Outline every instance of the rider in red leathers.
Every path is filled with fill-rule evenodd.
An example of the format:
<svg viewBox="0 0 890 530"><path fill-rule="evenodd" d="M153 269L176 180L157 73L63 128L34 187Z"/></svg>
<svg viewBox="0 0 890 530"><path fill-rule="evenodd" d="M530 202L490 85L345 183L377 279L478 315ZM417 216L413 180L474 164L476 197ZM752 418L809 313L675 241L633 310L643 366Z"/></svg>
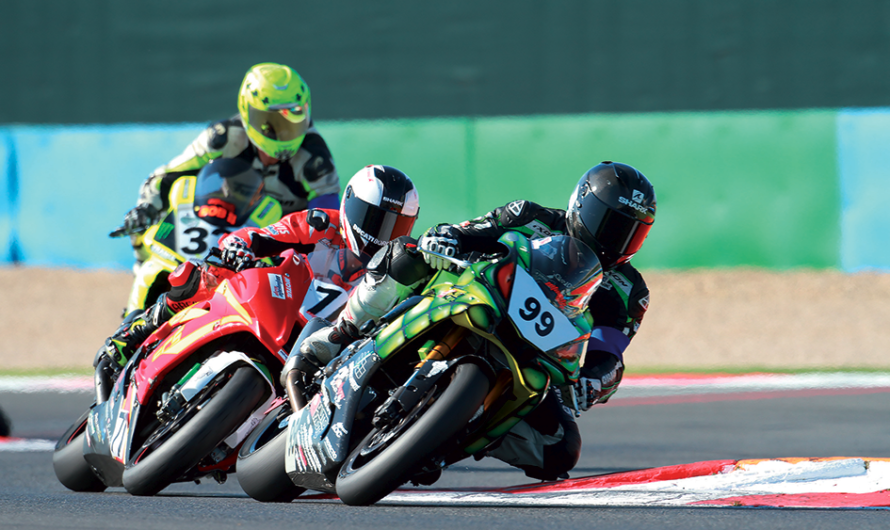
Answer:
<svg viewBox="0 0 890 530"><path fill-rule="evenodd" d="M263 228L245 227L227 236L219 242L223 261L238 271L254 259L276 255L289 248L306 255L316 281L326 285L320 290L325 298L304 301L304 310L308 310L310 316L333 317L353 288L361 281L371 257L390 240L410 234L419 210L418 194L411 179L400 170L387 166L374 165L363 168L350 179L338 210L320 208L291 213L276 223ZM105 357L122 367L145 339L175 314L196 303L210 298L219 280L197 261L187 261L179 266L168 278L172 289L160 296L157 302L134 320L125 321L115 334L108 338L96 357L96 367Z"/></svg>

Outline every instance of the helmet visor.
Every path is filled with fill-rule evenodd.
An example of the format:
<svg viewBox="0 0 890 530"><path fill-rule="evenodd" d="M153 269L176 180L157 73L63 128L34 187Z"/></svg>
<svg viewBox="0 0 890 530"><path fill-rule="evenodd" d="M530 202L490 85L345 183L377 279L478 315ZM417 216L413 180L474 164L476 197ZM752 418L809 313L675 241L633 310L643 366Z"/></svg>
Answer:
<svg viewBox="0 0 890 530"><path fill-rule="evenodd" d="M343 206L343 211L348 222L347 228L352 234L358 247L355 251L371 256L388 242L399 237L409 235L417 217L403 215L368 203L356 198L352 200L347 200Z"/></svg>
<svg viewBox="0 0 890 530"><path fill-rule="evenodd" d="M651 227L651 224L646 224L610 208L599 200L595 195L589 194L585 200L599 202L598 207L591 207L595 204L588 204L578 212L582 222L579 228L583 233L578 235L587 242L595 241L603 249L617 256L629 256L635 254L642 246Z"/></svg>
<svg viewBox="0 0 890 530"><path fill-rule="evenodd" d="M296 140L305 135L309 127L308 108L300 105L280 106L274 106L268 110L260 110L248 104L248 119L249 125L263 136L270 139L283 142Z"/></svg>

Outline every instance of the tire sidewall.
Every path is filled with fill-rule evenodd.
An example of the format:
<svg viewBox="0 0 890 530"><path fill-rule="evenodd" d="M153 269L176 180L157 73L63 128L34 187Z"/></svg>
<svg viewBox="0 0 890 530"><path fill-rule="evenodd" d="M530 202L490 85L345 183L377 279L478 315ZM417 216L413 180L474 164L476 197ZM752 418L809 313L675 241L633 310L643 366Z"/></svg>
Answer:
<svg viewBox="0 0 890 530"><path fill-rule="evenodd" d="M251 497L262 502L290 502L306 490L293 484L286 473L285 456L287 448L287 428L280 428L277 410L272 410L245 440L239 452L236 468L236 476L242 489ZM270 435L271 429L279 432L263 444L255 446L259 438Z"/></svg>
<svg viewBox="0 0 890 530"><path fill-rule="evenodd" d="M232 432L245 421L262 402L268 391L266 380L254 367L243 366L236 369L233 375L202 409L159 447L139 462L125 468L122 479L124 487L133 495L152 495L160 491L196 465Z"/></svg>
<svg viewBox="0 0 890 530"><path fill-rule="evenodd" d="M489 387L489 380L481 368L473 363L457 364L452 381L435 402L395 441L362 467L347 474L346 466L353 461L355 455L364 445L364 441L349 455L338 477L336 488L338 494L345 503L355 505L364 505L376 502L403 484L414 471L416 466L434 454L442 444L449 440L466 425L481 405Z"/></svg>

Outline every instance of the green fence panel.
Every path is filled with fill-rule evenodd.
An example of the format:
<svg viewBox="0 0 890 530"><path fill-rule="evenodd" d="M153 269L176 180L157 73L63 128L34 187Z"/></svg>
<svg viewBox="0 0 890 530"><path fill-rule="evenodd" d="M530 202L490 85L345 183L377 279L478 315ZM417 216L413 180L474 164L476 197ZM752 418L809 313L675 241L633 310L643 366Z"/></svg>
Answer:
<svg viewBox="0 0 890 530"><path fill-rule="evenodd" d="M835 149L835 111L806 111L802 112L763 112L685 113L481 119L475 131L474 183L479 212L517 198L526 198L551 206L564 208L571 190L585 170L603 160L621 161L637 167L652 180L658 195L657 222L635 263L643 267L672 268L749 265L778 268L839 266L839 195Z"/></svg>
<svg viewBox="0 0 890 530"><path fill-rule="evenodd" d="M398 168L411 177L418 189L421 206L419 218L415 226L414 235L420 235L427 227L440 222L457 222L467 218L474 210L467 206L467 198L472 194L467 182L467 129L470 121L459 119L419 120L359 122L328 122L319 124L319 129L332 151L344 189L349 179L356 171L369 164L389 165Z"/></svg>

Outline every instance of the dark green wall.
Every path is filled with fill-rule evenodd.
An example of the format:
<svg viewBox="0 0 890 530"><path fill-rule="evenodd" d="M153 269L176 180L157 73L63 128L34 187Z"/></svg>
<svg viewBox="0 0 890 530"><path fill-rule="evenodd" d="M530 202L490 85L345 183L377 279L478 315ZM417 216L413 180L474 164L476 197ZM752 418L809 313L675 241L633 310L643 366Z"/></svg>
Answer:
<svg viewBox="0 0 890 530"><path fill-rule="evenodd" d="M0 123L84 123L208 121L233 114L240 79L250 65L268 60L290 64L303 74L313 91L315 118L322 120L435 116L522 115L695 110L859 107L890 105L890 2L883 0L506 0L452 0L448 2L333 0L323 2L206 0L135 2L108 0L1 0L0 5Z"/></svg>

